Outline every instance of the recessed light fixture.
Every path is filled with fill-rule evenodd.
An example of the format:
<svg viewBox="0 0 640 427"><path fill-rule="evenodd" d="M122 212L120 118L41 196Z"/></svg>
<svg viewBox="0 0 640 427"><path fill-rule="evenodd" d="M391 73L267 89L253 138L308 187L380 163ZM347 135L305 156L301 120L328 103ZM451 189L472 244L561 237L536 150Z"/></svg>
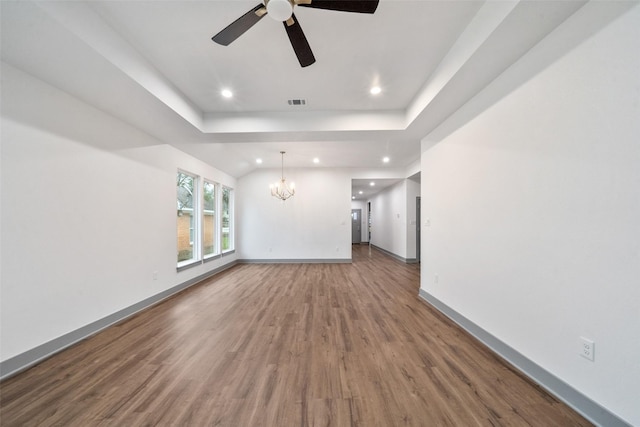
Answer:
<svg viewBox="0 0 640 427"><path fill-rule="evenodd" d="M385 163L389 163L390 159L390 158L386 156L384 157L383 157L382 161Z"/></svg>
<svg viewBox="0 0 640 427"><path fill-rule="evenodd" d="M317 158L313 158L313 162L314 164L318 164L320 162L319 158L315 157Z"/></svg>
<svg viewBox="0 0 640 427"><path fill-rule="evenodd" d="M225 98L229 98L233 97L233 92L231 90L227 89L223 89L221 92L221 95Z"/></svg>
<svg viewBox="0 0 640 427"><path fill-rule="evenodd" d="M369 185L371 186L375 186L375 182L372 181L372 183L371 181Z"/></svg>
<svg viewBox="0 0 640 427"><path fill-rule="evenodd" d="M363 191L359 191L358 195L359 194L362 195L363 193Z"/></svg>
<svg viewBox="0 0 640 427"><path fill-rule="evenodd" d="M263 162L261 158L257 158L256 161L257 164L262 164Z"/></svg>
<svg viewBox="0 0 640 427"><path fill-rule="evenodd" d="M352 196L352 200L355 200L357 198L354 196Z"/></svg>
<svg viewBox="0 0 640 427"><path fill-rule="evenodd" d="M380 94L382 90L380 86L374 86L370 89L370 93L373 95L376 95Z"/></svg>

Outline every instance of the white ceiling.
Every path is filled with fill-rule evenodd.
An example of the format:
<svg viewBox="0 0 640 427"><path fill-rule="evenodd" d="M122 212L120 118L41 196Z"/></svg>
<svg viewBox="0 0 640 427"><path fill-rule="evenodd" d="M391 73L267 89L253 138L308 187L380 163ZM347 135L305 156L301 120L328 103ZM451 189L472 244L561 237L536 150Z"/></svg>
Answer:
<svg viewBox="0 0 640 427"><path fill-rule="evenodd" d="M375 14L348 13L298 7L294 11L318 61L308 68L300 68L281 23L266 17L227 48L211 42L211 36L259 3L255 0L187 2L165 1L99 2L93 5L96 11L154 65L169 80L202 111L215 113L232 112L292 111L287 99L307 99L307 105L298 109L319 111L388 110L405 109L481 5L481 2L395 1L382 0ZM368 90L375 81L387 88L384 97L370 97ZM237 96L231 103L219 95L220 87L232 87Z"/></svg>
<svg viewBox="0 0 640 427"><path fill-rule="evenodd" d="M420 158L420 140L584 4L578 1L381 0L375 15L359 14L298 7L294 10L317 59L315 65L300 68L281 23L265 17L227 48L211 41L211 37L259 2L255 0L51 1L1 1L2 61L39 78L169 144L196 157L233 176L240 177L257 168L280 167L280 150L286 150L285 167L344 167L388 171L369 178L400 178ZM221 88L231 88L236 96L230 100L220 97ZM288 99L306 99L306 106L289 106ZM375 97L368 93L374 83L384 90ZM387 165L380 161L385 155L392 159ZM310 162L316 156L321 160L316 166ZM254 163L257 157L264 159L261 165Z"/></svg>

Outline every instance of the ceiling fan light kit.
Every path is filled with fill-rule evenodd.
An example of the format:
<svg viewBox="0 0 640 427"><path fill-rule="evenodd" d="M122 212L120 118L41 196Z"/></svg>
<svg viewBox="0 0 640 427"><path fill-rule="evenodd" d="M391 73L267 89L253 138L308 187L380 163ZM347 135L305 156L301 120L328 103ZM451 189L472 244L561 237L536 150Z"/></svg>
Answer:
<svg viewBox="0 0 640 427"><path fill-rule="evenodd" d="M308 42L300 25L293 12L294 6L299 6L346 12L363 13L373 14L377 8L379 0L265 0L227 26L211 39L216 43L227 46L247 31L267 14L275 20L283 22L286 31L294 51L302 68L315 63L315 58Z"/></svg>
<svg viewBox="0 0 640 427"><path fill-rule="evenodd" d="M293 12L293 4L288 0L270 0L266 2L266 6L268 14L272 19L279 21L284 21L288 20L291 16Z"/></svg>

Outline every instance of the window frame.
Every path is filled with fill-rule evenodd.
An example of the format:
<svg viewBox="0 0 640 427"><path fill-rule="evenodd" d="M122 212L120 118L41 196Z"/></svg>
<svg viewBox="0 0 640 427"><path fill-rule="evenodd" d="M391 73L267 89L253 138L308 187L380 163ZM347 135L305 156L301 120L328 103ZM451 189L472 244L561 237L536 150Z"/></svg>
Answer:
<svg viewBox="0 0 640 427"><path fill-rule="evenodd" d="M202 219L202 253L204 262L218 258L221 256L221 240L220 236L221 234L220 217L219 212L221 211L220 196L220 184L214 181L205 178L203 179L202 192L202 209L201 213ZM205 204L205 188L207 184L213 185L213 197L214 201L213 212L214 219L213 226L213 252L210 254L205 254L205 250L204 245L206 240L205 227L205 217L206 213Z"/></svg>
<svg viewBox="0 0 640 427"><path fill-rule="evenodd" d="M221 202L220 217L220 248L222 255L229 254L235 252L235 244L234 203L234 189L222 184L220 202ZM228 204L228 227L229 229L228 234L228 248L225 249L223 244L224 236L224 193L226 189L229 193Z"/></svg>
<svg viewBox="0 0 640 427"><path fill-rule="evenodd" d="M179 211L190 211L190 225L189 234L190 246L192 254L191 258L180 261L176 258L177 267L178 271L201 262L202 257L201 238L199 230L202 230L199 212L201 211L201 193L200 176L182 169L178 169L176 173L176 180L181 174L191 178L193 184L191 192L191 197L192 205L190 208L176 209ZM176 249L178 249L179 241L179 219L177 219L175 231L176 233ZM178 185L176 185L176 203L180 203L178 199ZM183 217L178 213L177 218Z"/></svg>

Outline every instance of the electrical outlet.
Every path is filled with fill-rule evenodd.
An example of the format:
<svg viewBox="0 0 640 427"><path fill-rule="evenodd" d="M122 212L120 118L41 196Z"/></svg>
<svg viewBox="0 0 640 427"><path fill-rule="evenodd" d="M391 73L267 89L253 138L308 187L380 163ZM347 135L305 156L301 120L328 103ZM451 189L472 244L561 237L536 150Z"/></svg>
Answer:
<svg viewBox="0 0 640 427"><path fill-rule="evenodd" d="M153 271L152 276L154 281L158 279L158 271Z"/></svg>
<svg viewBox="0 0 640 427"><path fill-rule="evenodd" d="M439 283L439 276L437 273L434 277L434 283L437 283L435 284Z"/></svg>
<svg viewBox="0 0 640 427"><path fill-rule="evenodd" d="M595 343L591 340L584 337L580 337L580 355L585 358L591 361L594 361Z"/></svg>

